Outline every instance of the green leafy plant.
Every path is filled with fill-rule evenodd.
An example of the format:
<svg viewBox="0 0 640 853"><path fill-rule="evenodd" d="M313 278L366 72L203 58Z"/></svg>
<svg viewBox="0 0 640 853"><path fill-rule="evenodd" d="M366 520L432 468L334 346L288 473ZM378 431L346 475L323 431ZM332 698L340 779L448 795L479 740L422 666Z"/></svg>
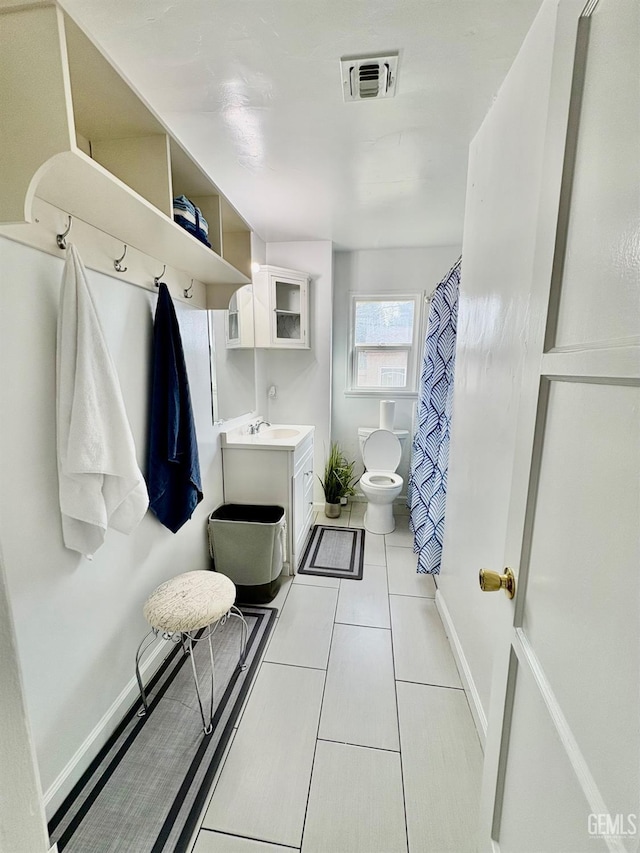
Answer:
<svg viewBox="0 0 640 853"><path fill-rule="evenodd" d="M324 491L326 503L339 503L340 498L354 495L355 491L353 487L360 477L354 475L355 462L347 460L337 442L332 442L325 466L323 478L318 477Z"/></svg>

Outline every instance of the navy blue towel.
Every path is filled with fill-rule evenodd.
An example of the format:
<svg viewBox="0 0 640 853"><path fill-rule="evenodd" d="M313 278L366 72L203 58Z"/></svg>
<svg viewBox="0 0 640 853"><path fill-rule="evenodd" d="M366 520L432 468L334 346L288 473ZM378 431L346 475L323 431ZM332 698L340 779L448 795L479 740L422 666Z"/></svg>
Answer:
<svg viewBox="0 0 640 853"><path fill-rule="evenodd" d="M153 369L151 396L147 482L151 509L160 521L175 534L191 516L196 506L203 498L196 436L184 354L176 314L167 286L160 282L154 325L152 365Z"/></svg>

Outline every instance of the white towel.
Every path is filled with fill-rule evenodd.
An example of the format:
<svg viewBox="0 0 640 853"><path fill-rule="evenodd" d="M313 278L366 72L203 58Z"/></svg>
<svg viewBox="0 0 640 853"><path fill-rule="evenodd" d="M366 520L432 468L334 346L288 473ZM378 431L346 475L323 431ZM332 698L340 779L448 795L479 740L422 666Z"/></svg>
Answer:
<svg viewBox="0 0 640 853"><path fill-rule="evenodd" d="M87 284L85 269L75 247L69 244L63 275L60 299L57 335L57 442L60 505L65 546L90 558L103 543L107 526L129 535L137 526L148 508L148 496L145 482L136 461L135 447L118 380Z"/></svg>

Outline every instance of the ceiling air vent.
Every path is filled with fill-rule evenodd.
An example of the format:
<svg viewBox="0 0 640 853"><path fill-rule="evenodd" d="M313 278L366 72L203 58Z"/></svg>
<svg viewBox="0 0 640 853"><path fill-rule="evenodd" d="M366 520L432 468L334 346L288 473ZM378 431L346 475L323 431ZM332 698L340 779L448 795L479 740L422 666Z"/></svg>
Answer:
<svg viewBox="0 0 640 853"><path fill-rule="evenodd" d="M398 58L397 53L380 57L357 57L341 59L341 66L344 101L370 100L393 97L395 93Z"/></svg>

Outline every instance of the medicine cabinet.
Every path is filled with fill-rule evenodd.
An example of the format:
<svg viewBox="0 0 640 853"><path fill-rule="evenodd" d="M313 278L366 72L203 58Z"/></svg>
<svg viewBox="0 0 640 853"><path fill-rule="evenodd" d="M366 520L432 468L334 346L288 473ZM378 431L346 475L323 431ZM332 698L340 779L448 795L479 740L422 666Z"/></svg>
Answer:
<svg viewBox="0 0 640 853"><path fill-rule="evenodd" d="M230 302L228 320L228 347L238 347L240 327L252 324L255 348L309 349L309 277L308 273L266 265L253 274L253 299L249 301L236 298Z"/></svg>

